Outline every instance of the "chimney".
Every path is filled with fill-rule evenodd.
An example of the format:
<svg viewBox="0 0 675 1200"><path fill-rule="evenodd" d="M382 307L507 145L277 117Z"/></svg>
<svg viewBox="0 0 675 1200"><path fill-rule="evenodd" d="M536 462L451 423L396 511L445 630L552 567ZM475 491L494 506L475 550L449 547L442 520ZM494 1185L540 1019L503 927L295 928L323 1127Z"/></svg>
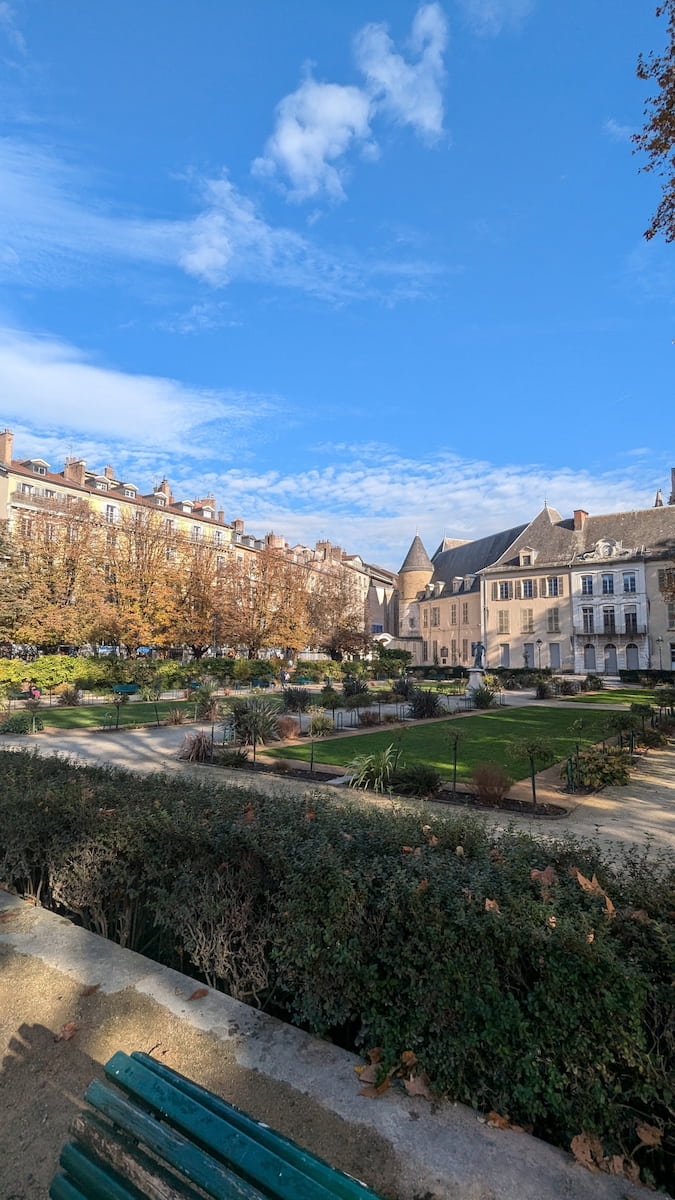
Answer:
<svg viewBox="0 0 675 1200"><path fill-rule="evenodd" d="M244 522L242 518L238 518L232 521L232 526L233 530L238 533L243 533L244 529Z"/></svg>
<svg viewBox="0 0 675 1200"><path fill-rule="evenodd" d="M86 461L84 460L71 457L65 459L65 465L63 473L65 479L80 486L85 486Z"/></svg>
<svg viewBox="0 0 675 1200"><path fill-rule="evenodd" d="M106 478L110 481L114 480L115 476L114 477L114 472L112 466L108 464L104 469L104 474Z"/></svg>
<svg viewBox="0 0 675 1200"><path fill-rule="evenodd" d="M675 468L671 468L671 492L668 503L671 505L675 504Z"/></svg>
<svg viewBox="0 0 675 1200"><path fill-rule="evenodd" d="M12 464L13 442L14 435L8 428L0 433L0 463L8 466Z"/></svg>
<svg viewBox="0 0 675 1200"><path fill-rule="evenodd" d="M217 519L220 524L224 524L224 510L218 510L217 515Z"/></svg>
<svg viewBox="0 0 675 1200"><path fill-rule="evenodd" d="M589 513L584 510L579 509L574 511L574 531L582 531Z"/></svg>

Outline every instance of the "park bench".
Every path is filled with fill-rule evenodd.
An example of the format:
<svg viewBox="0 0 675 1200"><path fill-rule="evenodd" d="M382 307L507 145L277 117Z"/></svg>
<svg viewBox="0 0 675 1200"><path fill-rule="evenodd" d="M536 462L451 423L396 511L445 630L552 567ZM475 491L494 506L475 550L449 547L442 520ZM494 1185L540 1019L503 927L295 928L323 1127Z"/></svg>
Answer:
<svg viewBox="0 0 675 1200"><path fill-rule="evenodd" d="M106 1082L93 1081L84 1096L93 1111L84 1110L73 1122L74 1141L66 1144L60 1156L61 1171L54 1177L48 1194L54 1200L142 1200L197 1200L205 1194L219 1200L343 1200L382 1200L363 1184L338 1171L284 1137L144 1053L135 1052L130 1056L118 1051L105 1066Z"/></svg>
<svg viewBox="0 0 675 1200"><path fill-rule="evenodd" d="M23 701L28 700L32 698L30 692L8 692L8 697L10 700Z"/></svg>
<svg viewBox="0 0 675 1200"><path fill-rule="evenodd" d="M137 694L139 690L139 686L134 683L129 683L125 684L114 684L112 687L112 693L119 695L133 695Z"/></svg>
<svg viewBox="0 0 675 1200"><path fill-rule="evenodd" d="M252 684L253 688L257 688L266 689L270 687L270 682L269 678L258 678L252 680Z"/></svg>

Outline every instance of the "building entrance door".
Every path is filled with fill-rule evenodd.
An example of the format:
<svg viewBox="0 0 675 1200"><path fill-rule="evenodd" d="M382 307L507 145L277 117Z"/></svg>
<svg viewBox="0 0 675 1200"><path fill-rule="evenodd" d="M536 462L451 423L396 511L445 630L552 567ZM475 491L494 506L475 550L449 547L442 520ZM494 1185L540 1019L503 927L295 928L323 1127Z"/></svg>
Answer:
<svg viewBox="0 0 675 1200"><path fill-rule="evenodd" d="M587 644L584 648L584 670L588 672L594 672L596 669L596 664L595 647L591 644Z"/></svg>
<svg viewBox="0 0 675 1200"><path fill-rule="evenodd" d="M629 670L635 670L639 669L639 654L637 645L631 643L626 646L626 668Z"/></svg>
<svg viewBox="0 0 675 1200"><path fill-rule="evenodd" d="M604 652L604 670L605 674L616 675L618 668L616 647L612 644L606 644Z"/></svg>

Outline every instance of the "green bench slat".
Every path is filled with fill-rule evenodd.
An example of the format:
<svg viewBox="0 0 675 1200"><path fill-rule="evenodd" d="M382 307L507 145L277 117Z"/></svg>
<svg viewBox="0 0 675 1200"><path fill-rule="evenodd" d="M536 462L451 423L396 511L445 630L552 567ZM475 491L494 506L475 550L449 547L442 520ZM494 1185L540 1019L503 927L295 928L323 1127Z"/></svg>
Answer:
<svg viewBox="0 0 675 1200"><path fill-rule="evenodd" d="M235 1129L203 1104L180 1092L142 1064L119 1052L106 1064L106 1073L126 1091L152 1108L179 1130L195 1140L218 1159L229 1163L250 1182L268 1191L279 1200L327 1200L335 1195L266 1147Z"/></svg>
<svg viewBox="0 0 675 1200"><path fill-rule="evenodd" d="M50 1186L49 1193L50 1200L87 1200L87 1197L78 1189L63 1175L59 1174L53 1180Z"/></svg>
<svg viewBox="0 0 675 1200"><path fill-rule="evenodd" d="M149 1056L140 1052L133 1052L131 1058L177 1089L206 1107L240 1132L276 1154L330 1191L331 1195L343 1200L377 1200L376 1194L359 1181L337 1170L321 1159L305 1151L290 1139L253 1119L236 1107L222 1100L173 1070Z"/></svg>
<svg viewBox="0 0 675 1200"><path fill-rule="evenodd" d="M204 1150L194 1144L180 1133L168 1128L148 1113L143 1111L99 1081L94 1081L87 1090L85 1098L96 1110L106 1116L127 1133L139 1139L151 1150L217 1200L264 1200L260 1192L244 1180L238 1178L224 1165L205 1154Z"/></svg>
<svg viewBox="0 0 675 1200"><path fill-rule="evenodd" d="M132 1185L123 1185L113 1176L109 1170L96 1164L73 1143L67 1143L61 1154L60 1164L88 1200L143 1200L142 1194Z"/></svg>
<svg viewBox="0 0 675 1200"><path fill-rule="evenodd" d="M167 1159L159 1161L144 1150L134 1137L128 1137L118 1125L111 1125L94 1113L84 1110L75 1118L72 1128L76 1145L101 1166L114 1172L120 1180L129 1182L149 1200L204 1200L203 1193L192 1188L181 1172L180 1178L168 1169Z"/></svg>

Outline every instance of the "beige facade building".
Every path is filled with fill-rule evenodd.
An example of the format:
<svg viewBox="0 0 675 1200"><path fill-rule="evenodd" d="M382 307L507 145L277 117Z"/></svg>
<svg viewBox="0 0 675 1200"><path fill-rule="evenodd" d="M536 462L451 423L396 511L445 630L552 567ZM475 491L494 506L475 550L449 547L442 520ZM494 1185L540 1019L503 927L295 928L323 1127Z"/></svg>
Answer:
<svg viewBox="0 0 675 1200"><path fill-rule="evenodd" d="M593 517L580 508L568 519L547 504L531 522L473 542L442 544L430 560L417 535L401 568L399 640L411 650L419 665L469 666L473 658L472 644L483 641L487 668L547 668L565 673L616 675L619 670L675 669L675 469L669 503L664 505L659 491L653 508Z"/></svg>
<svg viewBox="0 0 675 1200"><path fill-rule="evenodd" d="M364 561L359 555L347 555L340 547L323 540L312 547L289 544L283 536L272 532L260 537L248 532L241 517L227 522L213 496L192 499L177 497L165 477L148 493L142 493L132 481L121 478L109 464L101 471L91 471L82 458L67 457L63 470L54 472L43 458L14 459L14 434L8 428L0 433L0 522L6 522L10 533L19 529L25 532L39 515L52 513L63 521L86 505L108 540L115 537L115 528L151 516L158 518L171 541L213 550L216 570L223 568L232 557L250 573L255 575L257 557L267 546L281 552L287 560L306 568L307 586L312 590L321 575L340 574L347 582L347 593L353 596L362 616L364 632L393 632L397 599L395 574Z"/></svg>

